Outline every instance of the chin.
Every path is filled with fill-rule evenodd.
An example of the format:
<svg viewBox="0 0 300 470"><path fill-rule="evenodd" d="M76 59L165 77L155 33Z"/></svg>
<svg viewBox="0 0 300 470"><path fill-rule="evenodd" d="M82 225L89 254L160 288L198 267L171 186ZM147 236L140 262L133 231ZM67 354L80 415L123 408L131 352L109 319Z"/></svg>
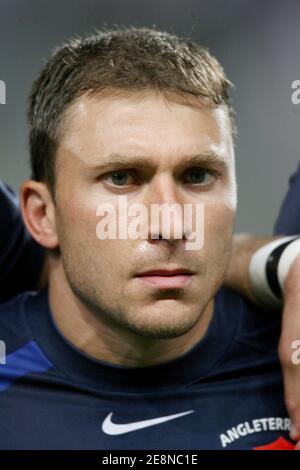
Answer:
<svg viewBox="0 0 300 470"><path fill-rule="evenodd" d="M141 313L138 318L136 317L130 325L130 329L142 336L165 339L178 337L183 335L192 329L199 319L199 309L195 312L184 312L182 308L179 307L175 312L174 309L164 309L164 311L155 312L150 309Z"/></svg>
<svg viewBox="0 0 300 470"><path fill-rule="evenodd" d="M168 329L168 326L156 328L158 327L154 327L152 329L149 325L144 328L138 329L134 329L134 332L138 334L140 336L142 336L146 338L159 339L168 339L177 338L182 336L188 332L192 328L183 328L177 327L177 328L171 325Z"/></svg>

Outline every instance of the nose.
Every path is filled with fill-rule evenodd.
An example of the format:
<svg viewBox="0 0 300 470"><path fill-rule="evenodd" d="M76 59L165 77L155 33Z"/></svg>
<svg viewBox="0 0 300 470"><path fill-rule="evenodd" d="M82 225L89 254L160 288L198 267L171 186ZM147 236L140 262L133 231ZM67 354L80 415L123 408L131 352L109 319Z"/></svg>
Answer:
<svg viewBox="0 0 300 470"><path fill-rule="evenodd" d="M164 240L169 243L173 244L185 238L184 232L183 213L184 207L182 197L179 190L176 186L176 183L170 175L166 174L160 174L153 179L149 188L147 196L148 224L148 239L149 243L156 243Z"/></svg>

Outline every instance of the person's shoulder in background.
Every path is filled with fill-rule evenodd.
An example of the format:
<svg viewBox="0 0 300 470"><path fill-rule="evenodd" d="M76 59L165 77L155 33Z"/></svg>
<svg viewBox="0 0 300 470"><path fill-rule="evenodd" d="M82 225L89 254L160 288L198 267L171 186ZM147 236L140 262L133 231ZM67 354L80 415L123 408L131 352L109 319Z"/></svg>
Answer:
<svg viewBox="0 0 300 470"><path fill-rule="evenodd" d="M278 348L281 330L281 316L280 312L277 313L265 311L248 301L243 297L227 288L223 287L218 291L216 299L218 303L218 314L220 318L219 331L220 339L226 341L227 334L230 334L230 340L226 351L219 365L217 372L223 376L235 377L240 379L252 377L261 377L263 382L268 381L267 377L273 376L274 372L280 385L282 381L281 376L281 368L278 355Z"/></svg>
<svg viewBox="0 0 300 470"><path fill-rule="evenodd" d="M42 271L45 259L45 254L43 248L34 241L28 232L25 226L22 218L17 195L8 185L0 181L0 286L0 302L2 303L13 297L21 292L28 290L33 290L37 287L39 278Z"/></svg>
<svg viewBox="0 0 300 470"><path fill-rule="evenodd" d="M13 351L18 349L31 340L32 336L30 330L27 325L25 313L25 305L28 300L36 295L38 293L26 291L14 296L13 298L0 304L0 340L5 343L7 349L5 354L9 355Z"/></svg>
<svg viewBox="0 0 300 470"><path fill-rule="evenodd" d="M291 235L300 234L300 163L295 173L290 176L289 181L289 189L285 197L282 205L277 219L274 228L274 234L279 235Z"/></svg>

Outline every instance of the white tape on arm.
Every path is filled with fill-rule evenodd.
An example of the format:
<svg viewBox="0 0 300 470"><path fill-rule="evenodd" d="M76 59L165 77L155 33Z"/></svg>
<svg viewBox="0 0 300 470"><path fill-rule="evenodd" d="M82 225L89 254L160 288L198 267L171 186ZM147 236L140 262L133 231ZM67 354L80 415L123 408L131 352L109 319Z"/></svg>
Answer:
<svg viewBox="0 0 300 470"><path fill-rule="evenodd" d="M300 239L298 238L293 242L289 244L283 252L280 258L277 271L278 273L278 278L282 291L284 291L284 284L289 271L291 266L297 257L300 253ZM299 283L299 287L300 289L300 285Z"/></svg>
<svg viewBox="0 0 300 470"><path fill-rule="evenodd" d="M283 237L273 241L263 246L254 253L251 259L249 267L249 272L250 280L253 292L258 301L263 307L280 309L283 305L282 300L275 296L270 287L267 279L266 268L267 261L271 253L279 246L291 240L295 239L295 236L290 236L288 237Z"/></svg>

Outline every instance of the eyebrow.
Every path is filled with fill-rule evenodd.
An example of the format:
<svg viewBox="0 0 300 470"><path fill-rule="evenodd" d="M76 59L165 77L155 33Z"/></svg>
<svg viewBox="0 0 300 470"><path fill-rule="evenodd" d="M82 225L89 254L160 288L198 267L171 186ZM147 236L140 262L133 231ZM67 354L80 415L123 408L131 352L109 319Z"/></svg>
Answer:
<svg viewBox="0 0 300 470"><path fill-rule="evenodd" d="M106 157L100 165L93 166L92 168L99 171L112 168L125 168L132 167L141 169L146 167L155 169L157 166L153 159L146 156L142 156L136 155L128 156L117 153L113 153ZM229 164L225 157L214 152L209 152L205 153L181 157L175 165L176 169L200 165L209 165L213 164L224 168Z"/></svg>

